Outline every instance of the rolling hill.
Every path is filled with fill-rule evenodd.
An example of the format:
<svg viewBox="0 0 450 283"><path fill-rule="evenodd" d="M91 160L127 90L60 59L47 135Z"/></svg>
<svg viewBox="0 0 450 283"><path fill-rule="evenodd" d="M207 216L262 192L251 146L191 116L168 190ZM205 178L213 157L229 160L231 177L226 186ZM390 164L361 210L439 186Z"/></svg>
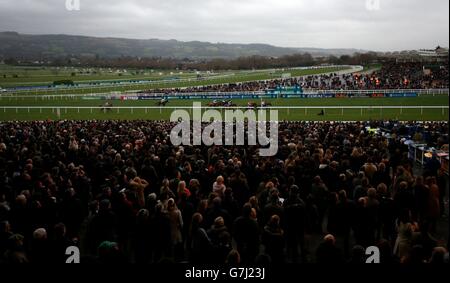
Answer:
<svg viewBox="0 0 450 283"><path fill-rule="evenodd" d="M118 38L104 38L68 35L34 35L20 34L16 32L0 32L0 58L10 58L34 60L72 56L81 57L92 57L99 56L105 58L114 58L123 56L144 57L153 57L203 59L209 59L218 58L231 59L243 56L251 56L255 55L276 57L298 53L309 53L314 56L337 55L350 55L356 52L365 52L357 49L330 49L308 48L286 48L263 44L236 44L214 43L195 41L185 42L174 40L168 40L150 39L146 40Z"/></svg>

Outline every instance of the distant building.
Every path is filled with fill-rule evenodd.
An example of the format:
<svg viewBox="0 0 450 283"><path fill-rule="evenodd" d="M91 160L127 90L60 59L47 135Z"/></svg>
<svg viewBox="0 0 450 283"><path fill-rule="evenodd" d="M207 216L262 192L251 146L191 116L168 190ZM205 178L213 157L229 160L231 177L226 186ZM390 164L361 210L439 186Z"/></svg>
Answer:
<svg viewBox="0 0 450 283"><path fill-rule="evenodd" d="M437 48L433 49L423 49L412 51L393 52L390 56L395 58L398 63L416 62L429 63L441 63L448 62L449 49L438 46Z"/></svg>
<svg viewBox="0 0 450 283"><path fill-rule="evenodd" d="M443 48L439 46L437 48L433 50L429 50L423 49L417 51L417 54L421 57L426 61L435 61L439 62L448 60L449 50L448 48Z"/></svg>

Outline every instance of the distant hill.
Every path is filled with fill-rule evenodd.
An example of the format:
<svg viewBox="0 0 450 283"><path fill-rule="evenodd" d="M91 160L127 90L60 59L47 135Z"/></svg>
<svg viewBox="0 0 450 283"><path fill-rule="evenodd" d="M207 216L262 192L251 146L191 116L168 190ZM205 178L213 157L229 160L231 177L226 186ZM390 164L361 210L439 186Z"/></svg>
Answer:
<svg viewBox="0 0 450 283"><path fill-rule="evenodd" d="M298 53L309 53L314 56L339 55L351 55L357 52L366 52L361 50L351 49L330 49L308 48L286 48L263 44L232 44L200 42L199 41L183 42L175 40L168 40L150 39L146 40L115 38L104 38L68 35L29 35L12 32L0 32L0 57L34 60L71 56L84 57L99 56L105 58L113 58L122 56L187 58L194 59L208 59L219 58L230 59L239 57L256 55L276 57Z"/></svg>

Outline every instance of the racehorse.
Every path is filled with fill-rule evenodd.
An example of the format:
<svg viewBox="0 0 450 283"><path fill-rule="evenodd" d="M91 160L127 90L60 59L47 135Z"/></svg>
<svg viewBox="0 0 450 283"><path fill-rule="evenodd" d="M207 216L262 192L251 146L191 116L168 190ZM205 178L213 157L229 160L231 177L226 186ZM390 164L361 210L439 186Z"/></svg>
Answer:
<svg viewBox="0 0 450 283"><path fill-rule="evenodd" d="M105 113L109 111L112 111L113 104L111 102L107 102L104 104L99 106L101 112L105 112Z"/></svg>
<svg viewBox="0 0 450 283"><path fill-rule="evenodd" d="M258 104L254 102L249 102L247 105L249 109L253 109L258 107Z"/></svg>
<svg viewBox="0 0 450 283"><path fill-rule="evenodd" d="M221 101L214 101L210 103L208 103L208 107L237 107L237 105L231 102L233 101L230 100L226 100Z"/></svg>
<svg viewBox="0 0 450 283"><path fill-rule="evenodd" d="M214 101L209 103L208 102L208 107L216 107L220 106L219 103L219 102Z"/></svg>
<svg viewBox="0 0 450 283"><path fill-rule="evenodd" d="M222 106L227 107L237 107L237 104L233 103L230 99L229 101L225 101L227 102Z"/></svg>
<svg viewBox="0 0 450 283"><path fill-rule="evenodd" d="M169 100L167 99L163 99L159 101L155 104L158 106L166 106L169 102Z"/></svg>

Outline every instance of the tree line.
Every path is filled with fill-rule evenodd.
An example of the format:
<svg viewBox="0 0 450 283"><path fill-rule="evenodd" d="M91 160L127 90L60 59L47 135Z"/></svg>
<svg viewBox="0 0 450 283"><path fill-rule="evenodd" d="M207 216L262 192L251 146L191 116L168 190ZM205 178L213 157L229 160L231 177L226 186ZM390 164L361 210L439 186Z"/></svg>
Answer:
<svg viewBox="0 0 450 283"><path fill-rule="evenodd" d="M312 66L324 64L331 64L342 65L346 64L353 65L367 65L373 63L381 62L384 58L373 52L367 53L356 53L353 55L314 57L308 53L288 55L277 57L255 56L241 57L234 59L225 59L197 60L186 58L182 59L155 57L150 58L130 57L108 58L102 58L98 56L88 57L82 57L58 58L51 61L35 63L27 62L21 62L15 59L9 58L4 60L5 64L12 65L25 65L64 66L87 67L125 68L148 69L173 70L197 70L201 71L212 70L244 70L274 68L286 68L293 67Z"/></svg>

